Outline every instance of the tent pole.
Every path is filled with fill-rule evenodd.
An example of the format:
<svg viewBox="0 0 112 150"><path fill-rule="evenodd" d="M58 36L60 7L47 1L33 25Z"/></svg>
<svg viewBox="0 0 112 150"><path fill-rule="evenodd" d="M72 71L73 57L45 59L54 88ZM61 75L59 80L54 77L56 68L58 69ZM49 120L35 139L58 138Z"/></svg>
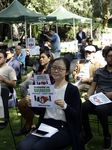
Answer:
<svg viewBox="0 0 112 150"><path fill-rule="evenodd" d="M74 41L75 39L75 21L73 17L73 24L74 36Z"/></svg>
<svg viewBox="0 0 112 150"><path fill-rule="evenodd" d="M91 20L91 39L92 37L92 18Z"/></svg>
<svg viewBox="0 0 112 150"><path fill-rule="evenodd" d="M75 45L74 43L75 47L75 54L76 52L76 47L75 34L75 21L73 17L73 25L74 35L74 39Z"/></svg>
<svg viewBox="0 0 112 150"><path fill-rule="evenodd" d="M27 36L26 29L27 31L26 26L26 15L25 18L25 35L26 47L27 49Z"/></svg>
<svg viewBox="0 0 112 150"><path fill-rule="evenodd" d="M30 25L30 38L32 38L32 36L31 31L32 33L31 27L31 23Z"/></svg>
<svg viewBox="0 0 112 150"><path fill-rule="evenodd" d="M58 25L56 20L56 32L58 35Z"/></svg>
<svg viewBox="0 0 112 150"><path fill-rule="evenodd" d="M13 38L12 33L13 35L12 30L12 23L11 25L11 48L13 45Z"/></svg>

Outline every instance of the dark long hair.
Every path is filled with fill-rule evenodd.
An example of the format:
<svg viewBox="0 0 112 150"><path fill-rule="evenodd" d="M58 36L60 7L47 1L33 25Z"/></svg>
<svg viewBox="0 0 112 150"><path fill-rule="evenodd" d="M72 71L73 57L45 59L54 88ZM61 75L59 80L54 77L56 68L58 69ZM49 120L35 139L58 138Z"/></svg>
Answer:
<svg viewBox="0 0 112 150"><path fill-rule="evenodd" d="M46 53L44 54L49 58L50 56L51 59L47 68L47 72L45 73L50 74L51 72L51 67L53 62L53 58L51 54L48 50L42 49L40 52L40 56L42 53ZM43 66L40 65L39 69L40 73L43 69Z"/></svg>
<svg viewBox="0 0 112 150"><path fill-rule="evenodd" d="M69 77L70 67L70 62L67 60L69 59L67 59L63 57L63 59L61 56L60 58L56 58L53 62L53 63L58 60L61 61L59 60L63 61L66 67L66 72L68 72L68 73L65 77L66 81L69 81Z"/></svg>

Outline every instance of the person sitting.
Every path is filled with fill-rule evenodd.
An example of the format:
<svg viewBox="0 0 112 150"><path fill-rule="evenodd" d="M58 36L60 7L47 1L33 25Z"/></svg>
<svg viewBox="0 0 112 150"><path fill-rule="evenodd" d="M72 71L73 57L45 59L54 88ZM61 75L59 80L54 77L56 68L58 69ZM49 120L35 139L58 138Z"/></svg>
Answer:
<svg viewBox="0 0 112 150"><path fill-rule="evenodd" d="M33 118L34 118L34 114L30 108L27 104L25 100L25 98L24 98L20 100L17 105L20 111L20 112L24 118L25 120L25 124L23 128L16 131L14 133L15 136L18 136L29 133L30 129L31 131L31 126L34 125ZM38 69L38 73L37 71L36 74L49 74L50 80L51 80L51 84L55 84L53 83L55 82L50 73L52 62L51 56L48 50L43 50L40 52L40 56L39 61L40 59L40 65ZM29 86L29 85L33 84L34 80L33 78L33 82L28 84L28 88ZM24 92L24 87L23 90Z"/></svg>
<svg viewBox="0 0 112 150"><path fill-rule="evenodd" d="M85 59L85 53L84 49L86 46L86 40L84 39L80 42L83 44L79 47L78 52L76 55L77 58L80 59Z"/></svg>
<svg viewBox="0 0 112 150"><path fill-rule="evenodd" d="M55 59L51 68L51 74L55 81L54 89L55 93L55 104L56 104L61 107L59 108L42 108L32 107L31 108L36 114L40 114L38 126L42 123L49 125L58 129L59 131L48 138L40 137L30 134L18 145L18 150L45 150L58 150L66 147L70 145L72 145L73 150L84 150L84 145L82 140L80 136L80 120L81 102L79 92L77 87L69 83L68 82L69 78L68 74L69 74L70 65L69 61L65 58L58 58L56 59ZM26 97L26 102L31 106L31 98L28 94Z"/></svg>
<svg viewBox="0 0 112 150"><path fill-rule="evenodd" d="M78 61L76 66L75 69L72 74L74 79L75 79L75 83L76 81L75 85L78 86L79 92L80 92L80 96L84 93L82 92L87 92L87 91L89 88L93 79L93 76L96 70L100 67L100 63L95 61L94 62L92 58L93 58L94 51L95 53L96 51L94 46L88 46L86 47L85 48L85 59L82 59Z"/></svg>
<svg viewBox="0 0 112 150"><path fill-rule="evenodd" d="M25 72L26 67L25 64L25 57L21 52L21 45L20 47L19 45L15 47L15 51L16 53L15 58L19 61L21 72L23 75Z"/></svg>
<svg viewBox="0 0 112 150"><path fill-rule="evenodd" d="M26 53L25 64L28 66L33 66L33 71L31 71L31 72L27 74L27 78L20 86L22 97L22 98L26 97L26 96L28 93L27 89L28 89L30 84L33 84L34 79L34 75L39 73L38 70L40 66L40 59L38 58L34 60L30 60L30 52L28 48L26 49ZM49 50L49 48L45 46L44 46L40 48L40 52L44 50L50 51ZM50 59L53 59L51 52L49 52L52 58Z"/></svg>
<svg viewBox="0 0 112 150"><path fill-rule="evenodd" d="M104 60L106 59L104 58L102 53L104 48L105 49L110 46L108 45L103 44L105 43L101 43L101 50L97 51L95 55L96 62L97 61L101 63L101 67L103 67L108 63Z"/></svg>
<svg viewBox="0 0 112 150"><path fill-rule="evenodd" d="M92 41L93 43L93 41L91 37L88 37L86 40L87 44L88 42L89 47L90 45L95 47L96 51L96 53L99 49L97 45L93 45Z"/></svg>
<svg viewBox="0 0 112 150"><path fill-rule="evenodd" d="M112 103L105 104L97 106L96 106L93 104L88 100L90 96L94 94L95 90L97 92L95 93L103 92L111 101L112 99L112 48L110 47L105 50L104 55L103 55L107 63L108 64L104 67L97 69L94 75L93 81L87 93L87 95L85 95L85 100L86 100L82 105L82 120L83 128L85 133L84 140L86 146L93 137L93 135L90 128L89 119L88 115L92 113L97 115L100 122L103 128L103 133L104 139L103 150L110 150L111 148L111 135L109 131L109 127L108 116L110 114L112 114Z"/></svg>
<svg viewBox="0 0 112 150"><path fill-rule="evenodd" d="M86 40L84 39L81 41L82 45L80 48L81 58L81 59L85 59L85 51L84 50L87 45L86 44Z"/></svg>
<svg viewBox="0 0 112 150"><path fill-rule="evenodd" d="M48 41L47 40L44 44L44 46L48 47L49 49L49 50L51 53L54 60L56 57L54 53L51 52L51 49L51 43Z"/></svg>
<svg viewBox="0 0 112 150"><path fill-rule="evenodd" d="M10 88L12 88L16 86L16 79L17 81L15 70L11 67L6 64L7 56L6 52L5 52L1 50L0 53L0 91L2 87L3 88L6 88L10 90ZM0 101L0 118L4 118L4 114L3 116L4 113L4 110L2 101ZM0 96L1 98L1 94Z"/></svg>
<svg viewBox="0 0 112 150"><path fill-rule="evenodd" d="M8 88L9 90L11 86L12 88L16 86L16 79L17 81L15 70L11 67L6 64L7 56L6 52L2 51L0 51L0 81L1 87Z"/></svg>
<svg viewBox="0 0 112 150"><path fill-rule="evenodd" d="M6 50L7 58L6 64L14 69L16 73L17 79L20 72L20 65L16 58L14 56L14 50L11 48L9 48Z"/></svg>

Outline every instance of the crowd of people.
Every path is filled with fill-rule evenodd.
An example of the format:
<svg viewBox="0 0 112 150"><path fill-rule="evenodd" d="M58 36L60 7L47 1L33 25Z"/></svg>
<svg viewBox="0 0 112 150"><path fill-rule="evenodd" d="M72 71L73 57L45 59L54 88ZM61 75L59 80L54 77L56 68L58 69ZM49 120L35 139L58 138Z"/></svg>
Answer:
<svg viewBox="0 0 112 150"><path fill-rule="evenodd" d="M89 97L95 93L104 93L106 97L112 100L112 47L109 45L105 45L102 43L101 49L98 49L98 46L93 44L93 40L91 38L87 38L81 27L80 26L79 31L76 36L79 44L78 46L79 48L77 58L79 58L72 74L74 79L75 83L69 83L70 61L66 58L60 58L61 51L60 44L60 39L58 35L52 27L48 32L48 27L45 23L44 30L39 38L40 46L40 53L39 58L34 60L30 60L30 51L27 47L26 52L26 57L22 54L20 45L15 47L15 54L13 48L8 48L6 51L0 50L0 83L2 88L7 88L11 91L16 85L17 80L21 79L21 74L24 74L27 66L32 66L32 72L28 73L24 82L20 84L20 90L22 98L17 104L18 109L25 120L24 127L14 132L15 136L27 135L25 139L18 145L18 150L57 150L62 149L70 145L72 146L73 150L84 150L86 145L92 140L93 134L90 127L89 120L89 114L93 114L97 115L103 129L104 142L103 146L103 150L109 150L111 147L111 135L109 129L108 115L112 114L111 103L101 105L97 106L89 101ZM51 82L54 86L55 99L54 103L61 108L40 108L31 106L31 97L28 90L30 85L35 85L34 75L42 75L44 74L48 74ZM40 137L32 135L31 132L38 128L41 123L44 123L58 129L58 132L54 134L48 138L44 137ZM35 114L39 115L39 119L38 124L35 124L33 120ZM84 103L81 102L81 97L84 92L87 92ZM81 134L81 129L83 126L83 134Z"/></svg>

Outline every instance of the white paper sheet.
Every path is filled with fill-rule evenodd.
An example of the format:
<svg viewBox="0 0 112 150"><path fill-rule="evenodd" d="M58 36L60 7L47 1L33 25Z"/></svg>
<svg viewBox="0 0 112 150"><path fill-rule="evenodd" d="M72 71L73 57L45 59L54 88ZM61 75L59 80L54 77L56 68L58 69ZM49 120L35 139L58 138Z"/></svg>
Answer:
<svg viewBox="0 0 112 150"><path fill-rule="evenodd" d="M55 104L54 100L55 101L54 86L55 85L29 85L29 89L31 98L31 106L33 107L52 108L59 108L59 106Z"/></svg>
<svg viewBox="0 0 112 150"><path fill-rule="evenodd" d="M110 103L112 102L109 98L108 100L108 97L104 96L106 95L101 92L96 94L95 94L91 96L90 96L89 100L95 105L97 106L100 105Z"/></svg>
<svg viewBox="0 0 112 150"><path fill-rule="evenodd" d="M48 74L43 74L41 75L34 75L35 85L42 85L51 84L51 82Z"/></svg>
<svg viewBox="0 0 112 150"><path fill-rule="evenodd" d="M49 132L45 135L43 135L32 132L33 135L41 137L50 137L59 131L58 129L51 126L47 125L43 123L41 123L38 129L38 130L43 131Z"/></svg>

